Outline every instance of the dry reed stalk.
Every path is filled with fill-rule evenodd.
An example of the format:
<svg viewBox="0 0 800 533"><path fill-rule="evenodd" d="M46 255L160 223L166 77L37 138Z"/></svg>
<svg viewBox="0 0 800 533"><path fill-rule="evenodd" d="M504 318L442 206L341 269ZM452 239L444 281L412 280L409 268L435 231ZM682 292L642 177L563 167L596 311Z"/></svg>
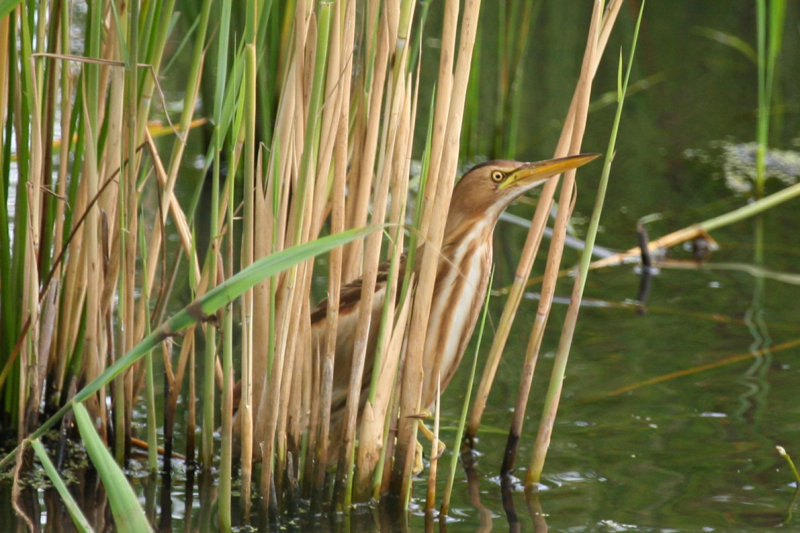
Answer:
<svg viewBox="0 0 800 533"><path fill-rule="evenodd" d="M39 278L37 265L40 241L41 204L44 187L42 173L44 169L42 139L41 112L38 98L32 108L29 171L27 198L28 210L27 215L25 253L25 270L21 304L24 321L28 321L32 325L27 332L28 341L21 346L19 360L20 391L25 391L29 396L26 401L19 401L19 434L20 439L28 433L38 421L39 402L41 398L43 381L38 377L39 357L38 345L40 340ZM31 81L36 93L36 81L35 76Z"/></svg>
<svg viewBox="0 0 800 533"><path fill-rule="evenodd" d="M554 237L549 250L547 263L541 292L542 296L529 340L523 372L503 463L502 471L507 472L513 467L517 447L534 370L550 309L555 288L569 213L569 208L574 192L574 170L565 174L559 203L560 207L554 228ZM570 153L575 153L579 151L587 114L592 80L602 53L597 47L600 39L602 3L596 3L590 27L581 75L578 83L568 119L573 125L569 133ZM606 16L616 16L616 11L606 11ZM559 144L567 138L566 127Z"/></svg>
<svg viewBox="0 0 800 533"><path fill-rule="evenodd" d="M320 157L319 139L324 133L321 129L332 6L328 4L319 4L313 14L309 3L306 32L298 31L298 35L305 33L305 45L298 45L298 56L305 50L304 64L309 66L298 79L297 89L302 90L301 97L296 100L304 105L296 109L296 113L304 118L297 123L306 125L304 129L295 128L297 142L294 153L297 161L294 171L297 181L292 200L288 230L294 244L306 242L316 237L312 233L314 191L317 185L316 165ZM286 364L277 429L278 469L278 480L283 479L282 470L285 466L292 469L299 456L300 428L305 425L309 388L302 385L302 375L298 372L310 367L311 344L310 339L310 315L308 299L314 260L310 260L298 265L292 280L290 329L287 333ZM286 462L287 453L291 453L292 464ZM293 471L289 471L290 481L296 478Z"/></svg>
<svg viewBox="0 0 800 533"><path fill-rule="evenodd" d="M431 444L427 490L425 509L427 515L432 515L436 507L436 484L438 468L439 450L440 443L439 436L440 414L441 392L441 376L437 374L437 378L436 395L434 411L434 421L433 438Z"/></svg>
<svg viewBox="0 0 800 533"><path fill-rule="evenodd" d="M516 312L518 308L537 253L550 211L558 179L551 179L543 187L525 244L521 252L513 283L508 294L508 298L498 325L470 414L467 430L467 438L474 438L477 434L482 416ZM602 53L622 3L615 0L609 7L598 29L597 44L599 52L585 74L591 79L597 70ZM553 157L561 157L574 152L577 148L569 146L575 121L577 101L574 95ZM536 318L537 322L546 322L546 315L540 315L540 311L549 313L549 304L545 301L544 292ZM531 375L535 367L535 361L526 361L523 371L523 376ZM543 334L543 323L537 327L535 322L533 329L539 335Z"/></svg>
<svg viewBox="0 0 800 533"><path fill-rule="evenodd" d="M260 179L258 173L256 147L256 54L255 42L250 42L245 49L245 126L244 175L242 239L240 261L240 268L247 268L254 260L255 197L258 183ZM252 371L253 349L253 290L248 290L243 295L241 301L241 385L239 411L240 437L240 460L242 475L242 498L245 509L245 516L249 515L251 489L250 482L252 470Z"/></svg>
<svg viewBox="0 0 800 533"><path fill-rule="evenodd" d="M126 170L123 194L120 204L124 210L120 215L122 229L121 234L124 239L124 306L124 324L135 324L124 328L123 345L120 354L124 354L131 350L142 336L136 336L136 321L144 322L149 319L149 310L139 317L136 316L137 268L139 229L139 193L137 179L141 156L137 149L137 145L143 137L155 79L146 75L143 83L151 85L150 94L145 94L141 103L138 98L139 82L138 60L139 56L139 3L127 3L126 18L130 19L127 25L128 53L127 61L129 68L124 79L124 90L127 97L127 107L123 120L121 148ZM145 378L148 368L152 371L152 354L148 354L146 360L149 364L135 364L125 375L125 415L124 450L126 459L130 454L134 401L142 385L134 386L134 375L138 367L141 379ZM157 467L156 450L152 448L149 452L149 468L154 472ZM148 425L151 446L156 447L156 430ZM153 409L155 398L147 397L148 408ZM138 119L137 112L141 113L142 121ZM155 423L153 415L149 421ZM110 326L108 334L113 334Z"/></svg>
<svg viewBox="0 0 800 533"><path fill-rule="evenodd" d="M329 448L334 360L342 276L343 249L337 248L331 251L329 262L328 295L326 327L322 351L311 355L321 358L320 368L319 407L318 437L315 448L316 471L313 480L313 485L316 495L321 494L329 461L328 452ZM341 63L341 76L339 102L339 116L334 146L333 163L334 161L331 208L331 233L338 233L344 229L345 219L345 194L347 169L348 137L350 110L350 84L353 68L355 29L355 0L349 0L344 9L341 2L336 4L337 13L335 26L342 36Z"/></svg>
<svg viewBox="0 0 800 533"><path fill-rule="evenodd" d="M157 262L163 255L159 252L162 248L163 231L168 217L171 213L181 246L193 272L194 279L199 280L201 276L200 265L194 247L192 232L188 219L174 192L177 174L181 159L175 157L176 152L182 153L186 141L177 141L173 149L170 163L171 169L167 171L157 150L153 137L148 129L144 129L144 140L153 164L153 169L157 185L160 189L160 201L157 212L157 219L147 240L148 244L144 271L145 275L141 285L142 296L136 311L135 338L143 338L147 326L146 319L145 307L150 300L151 291L158 271Z"/></svg>
<svg viewBox="0 0 800 533"><path fill-rule="evenodd" d="M188 401L187 417L186 424L186 455L187 461L195 462L196 438L197 424L196 401ZM197 331L193 329L189 332L193 337L192 342L184 342L184 345L189 345L188 354L189 382L187 392L187 398L192 399L197 398L196 383L196 352L195 348Z"/></svg>
<svg viewBox="0 0 800 533"><path fill-rule="evenodd" d="M170 383L170 389L166 409L170 410L174 412L176 408L178 399L180 395L187 367L194 369L193 364L191 367L189 362L194 361L196 327L193 325L187 329L182 342L177 364L177 368ZM171 362L165 359L164 363L165 367L171 367ZM170 351L165 353L165 357L169 355ZM190 401L192 405L196 402ZM187 434L190 433L187 427ZM189 398L195 398L190 395Z"/></svg>
<svg viewBox="0 0 800 533"><path fill-rule="evenodd" d="M362 388L362 379L367 355L368 341L373 313L373 305L383 236L377 232L369 236L364 246L363 271L353 351L349 376L348 392L344 418L343 441L337 474L337 484L343 486L349 482L348 476L351 471L356 424ZM389 49L399 16L394 9L383 9L381 18L377 42L376 59L367 130L367 149L360 167L362 183L368 181L373 171L375 158L379 159L373 199L371 225L382 225L385 221L390 181L389 172L393 139L388 139L385 129L380 143L377 136L381 123L381 105L384 95L384 87L389 56ZM394 101L389 93L385 111L394 113L402 97ZM391 119L382 121L384 127L392 128ZM391 301L386 298L386 304L391 305ZM376 354L381 349L376 346ZM374 139L369 135L376 133Z"/></svg>
<svg viewBox="0 0 800 533"><path fill-rule="evenodd" d="M267 411L267 405L275 405L268 400L270 395L275 393L274 358L279 354L277 338L270 342L270 331L273 326L275 335L280 331L279 322L282 318L277 312L278 304L283 302L279 289L279 279L275 278L256 290L264 296L254 298L254 316L265 317L267 323L254 329L253 372L254 379L252 397L255 403L253 436L254 434L253 456L256 461L270 454L262 455L261 443L273 432L269 418L273 410ZM283 245L288 196L286 183L278 180L277 176L284 175L286 157L282 154L286 149L292 122L289 114L293 106L293 93L284 86L276 115L272 147L270 154L266 176L267 182L265 194L266 202L258 202L260 214L256 216L256 235L264 237L256 242L255 257L263 257L283 249Z"/></svg>
<svg viewBox="0 0 800 533"><path fill-rule="evenodd" d="M347 64L351 61L352 47L352 34L350 43L343 42L343 9L341 3L336 3L332 9L327 50L324 97L322 104L320 125L318 154L314 163L316 180L314 185L313 196L309 211L310 229L309 238L314 238L320 235L327 214L326 203L331 190L332 171L331 167L338 135L343 134L346 142L346 128L341 130L342 110L348 103L343 96L349 93L349 79L342 75L351 71ZM306 488L310 489L314 474L314 457L318 451L318 437L320 429L320 421L323 416L322 407L326 402L322 398L323 364L319 352L321 348L313 343L309 327L304 338L303 364L310 370L303 374L306 378L305 382L296 386L295 390L304 393L304 402L308 404L304 408L302 420L298 417L296 429L298 433L306 432L307 440L304 457L305 463L304 479ZM338 278L330 283L339 283ZM348 55L342 54L344 48ZM312 281L308 278L309 288ZM316 401L311 401L311 394Z"/></svg>
<svg viewBox="0 0 800 533"><path fill-rule="evenodd" d="M175 389L180 389L180 386L176 379L172 363L172 354L174 342L168 338L161 343L161 354L164 371L164 380L163 427L165 457L171 457L173 448L174 424L175 418L176 404L172 400L173 396L177 397L177 393L173 393ZM164 465L164 471L171 472L171 462L166 461ZM188 344L188 338L186 344Z"/></svg>
<svg viewBox="0 0 800 533"><path fill-rule="evenodd" d="M8 101L11 90L9 86L9 39L0 39L0 124L5 124L8 111ZM7 16L0 18L0 35L9 35L9 24L13 17ZM2 162L2 155L0 152L0 162ZM61 103L63 108L64 102Z"/></svg>
<svg viewBox="0 0 800 533"><path fill-rule="evenodd" d="M341 107L347 103L341 99L344 85L348 85L348 79L343 77L341 21L339 3L333 7L334 12L331 16L330 35L328 42L324 96L321 112L318 153L314 173L317 178L314 188L312 204L313 208L310 213L310 235L314 236L319 235L325 220L327 212L325 207L330 186L329 182L331 165L338 128L338 123L341 118Z"/></svg>
<svg viewBox="0 0 800 533"><path fill-rule="evenodd" d="M266 382L268 375L257 373L257 361L263 361L265 371L270 337L269 317L270 313L270 291L271 281L265 281L258 284L252 290L252 317L250 332L250 347L249 376L242 374L242 388L238 416L242 475L242 498L247 516L250 509L250 501L252 466L256 451L254 447L255 438L254 429L254 399L260 398L255 395L256 384ZM264 150L260 146L254 174L253 258L266 256L268 247L272 240L271 230L265 227L270 216L262 179Z"/></svg>
<svg viewBox="0 0 800 533"><path fill-rule="evenodd" d="M349 176L349 194L346 200L347 227L365 227L370 204L370 190L372 186L380 122L380 112L383 100L383 90L389 51L386 32L388 28L382 23L384 10L379 9L377 2L371 1L368 6L365 15L366 25L363 33L366 37L363 68L365 72L359 80L360 94L355 95L359 103L357 111L357 124L353 137L356 146L351 162L352 166ZM343 280L349 281L363 274L363 257L364 243L356 241L344 248Z"/></svg>
<svg viewBox="0 0 800 533"><path fill-rule="evenodd" d="M480 0L468 0L464 7L459 44L458 58L453 76L453 89L448 100L449 108L442 150L441 162L435 174L431 164L428 179L438 175L435 185L437 211L433 213L433 204L426 204L424 208L428 210L430 223L428 229L420 228L426 239L415 298L402 381L400 413L400 418L392 479L392 491L406 500L409 492L416 431L416 421L409 417L418 412L423 380L423 368L431 369L433 376L438 374L437 365L423 360L426 329L447 213L457 169L460 135L463 116L463 111L480 7ZM455 19L445 18L445 26L456 23ZM434 124L434 141L438 132ZM429 180L426 196L431 187ZM442 56L446 53L443 47Z"/></svg>
<svg viewBox="0 0 800 533"><path fill-rule="evenodd" d="M794 184L774 193L750 202L729 212L672 232L657 239L648 242L647 248L651 253L661 249L667 249L686 241L698 238L710 239L708 232L755 215L782 203L795 198L800 194L800 184ZM641 255L641 247L636 247L593 262L589 265L592 269L618 265L639 260Z"/></svg>
<svg viewBox="0 0 800 533"><path fill-rule="evenodd" d="M62 354L72 353L77 340L80 321L75 319L79 314L83 304L86 286L83 282L83 272L77 265L81 262L80 253L68 254L60 271L63 272L62 297L63 301L57 334L57 353ZM67 357L61 356L53 388L55 397L62 397L67 369ZM85 206L85 189L80 187L76 196L75 213L82 213ZM82 250L84 231L79 231L74 234L69 246L74 250Z"/></svg>
<svg viewBox="0 0 800 533"><path fill-rule="evenodd" d="M371 323L377 318L376 308L372 305L381 244L380 234L373 234L378 237L367 244L364 257L365 275L372 282L362 284L360 313L358 334L356 347L358 359L354 358L348 400L355 400L355 409L346 413L353 418L347 418L346 435L360 435L357 470L361 479L354 489L361 494L361 499L368 498L371 488L368 480L379 456L385 417L385 405L384 412L368 398L360 400L364 393L362 376L367 355L369 328L378 328L377 339L372 349L371 374L371 383L388 382L389 387L394 380L396 365L384 366L383 359L387 357L386 348L390 337L396 290L398 271L399 255L393 254L394 260L387 280L383 288L384 300L380 324ZM395 139L389 139L388 147L382 142L377 178L372 224L384 223L388 205L390 184L393 180L391 172L396 169L393 163ZM387 95L393 107L403 99L402 95ZM356 427L356 413L361 415L361 427ZM382 371L392 372L387 378L380 375ZM351 448L342 456L349 459ZM403 200L395 196L393 205ZM364 298L364 291L368 291L369 298ZM394 129L391 121L388 126ZM351 471L348 463L347 472Z"/></svg>
<svg viewBox="0 0 800 533"><path fill-rule="evenodd" d="M84 378L87 382L93 380L102 372L104 365L100 343L101 332L99 326L100 291L90 290L85 293L86 301L86 322L84 360ZM94 287L104 287L101 269L101 260L97 237L100 227L98 206L94 205L89 208L84 224L84 232L85 254L79 255L82 262L80 269L82 276L81 281L84 291L90 280ZM86 135L85 154L82 173L81 187L84 191L84 197L93 198L99 190L96 147L96 127L99 123L96 119L96 106L93 114L92 107L97 105L96 99L92 100L87 94L88 102L85 98L83 111L86 124ZM85 402L89 412L105 422L105 394L103 390ZM94 69L97 67L89 65L87 69ZM100 435L105 436L105 427Z"/></svg>
<svg viewBox="0 0 800 533"><path fill-rule="evenodd" d="M55 222L53 230L53 257L59 257L63 251L64 221L66 209L67 185L67 165L61 163L58 168L57 187L57 201L55 209ZM60 67L60 132L70 132L69 126L72 115L72 82L68 63L57 63ZM59 357L57 349L58 343L58 333L61 317L59 316L54 327L55 338L52 343L51 349L54 355L51 360L54 361L49 369L50 380L55 381L55 386L50 386L54 390L60 390L66 368L66 357ZM58 298L63 290L62 265L54 265L53 284L57 286ZM59 161L68 161L70 145L70 140L68 134L59 145ZM69 10L65 2L59 14L61 27L66 28L70 27ZM69 50L69 39L68 32L60 31L60 49L56 50L65 53ZM5 61L5 53L0 44L0 62ZM0 123L5 121L0 112ZM5 106L0 98L0 108ZM0 34L4 33L0 27ZM3 68L0 64L0 73Z"/></svg>
<svg viewBox="0 0 800 533"><path fill-rule="evenodd" d="M59 284L45 273L48 268L52 269L49 254L40 253L38 259L40 276L44 273L44 280L39 282L40 325L38 335L38 353L37 386L39 390L32 393L29 405L38 406L45 392L42 388L46 386L47 373L54 366L55 354L52 349L58 310L58 300ZM56 186L53 180L52 158L56 102L55 80L58 75L56 68L45 72L46 87L44 97L44 130L42 135L43 157L42 182L49 191L55 190ZM52 211L51 203L58 200L50 194L43 194L41 205L42 216L40 233L42 238L38 249L49 251L54 240L48 226L48 220ZM53 38L47 45L52 49L58 48ZM54 19L56 14L50 13ZM39 68L44 69L43 63Z"/></svg>
<svg viewBox="0 0 800 533"><path fill-rule="evenodd" d="M317 164L318 181L314 197L312 233L318 236L324 222L326 198L329 192L340 199L332 208L331 233L343 230L343 204L346 167L342 167L337 158L344 158L342 162L346 164L347 130L346 113L349 103L349 77L351 70L353 39L352 31L345 35L346 30L344 17L347 12L340 2L335 5L332 19L326 80L325 98L320 139L323 144ZM311 403L304 479L307 489L320 493L324 479L324 473L327 462L333 371L332 350L312 342L308 355L314 371L313 378L308 390L314 391L316 401ZM337 249L331 252L329 268L329 298L337 301L340 289L341 250ZM329 345L335 346L335 329ZM321 354L331 354L330 359Z"/></svg>
<svg viewBox="0 0 800 533"><path fill-rule="evenodd" d="M288 314L287 329L284 335L283 354L282 382L278 392L278 402L273 408L278 411L276 423L275 443L276 457L276 483L280 484L284 478L285 469L287 465L287 452L296 452L295 448L288 448L294 442L289 442L288 428L290 407L294 409L293 413L297 412L297 404L302 402L300 396L295 396L298 390L293 390L293 380L298 361L302 361L303 354L308 352L309 345L303 336L302 331L308 332L308 304L305 296L308 290L305 280L307 276L307 264L301 264L297 266L295 279L290 279L287 288L290 302L290 306L284 311ZM305 350L301 355L300 350Z"/></svg>
<svg viewBox="0 0 800 533"><path fill-rule="evenodd" d="M218 514L218 525L221 530L229 531L231 527L231 491L233 471L233 391L235 383L233 367L233 302L225 306L222 324L222 391L220 404L221 410L220 454L219 463L220 474ZM224 189L230 205L226 212L226 253L224 269L220 269L226 279L234 276L234 248L236 240L234 226L234 196L233 173L229 173ZM246 123L251 120L244 118L245 125L239 128L237 141L242 141L242 137L248 135ZM244 115L252 115L254 111L252 107L243 110ZM253 97L247 95L249 89L245 88L245 103ZM252 159L249 165L252 171ZM234 154L230 159L237 159ZM245 183L244 190L249 189ZM237 167L234 161L233 169ZM243 344L246 350L246 340Z"/></svg>
<svg viewBox="0 0 800 533"><path fill-rule="evenodd" d="M354 501L367 501L370 496L374 496L378 484L377 479L373 481L386 441L385 435L394 419L391 415L394 411L390 409L392 399L395 394L397 374L403 351L403 341L405 337L412 298L406 297L398 311L396 323L384 352L380 367L376 367L372 370L378 377L376 383L376 393L373 399L367 401L362 411L359 432L359 443L354 484Z"/></svg>
<svg viewBox="0 0 800 533"><path fill-rule="evenodd" d="M102 195L98 203L103 211L104 224L107 216L113 222L114 228L111 232L104 230L103 235L98 237L103 240L103 270L107 280L119 280L119 293L114 283L106 283L102 290L100 314L107 329L111 322L111 316L115 298L120 298L116 309L121 324L135 323L133 315L128 313L129 305L133 303L133 286L129 277L131 263L128 256L130 235L126 234L129 221L127 216L130 173L134 163L126 161L123 169L123 141L122 134L125 118L122 111L126 109L125 88L125 72L118 68L111 68L109 74L110 79L109 88L108 133L100 166L103 182L117 169L121 169L118 186ZM114 448L116 461L123 465L125 458L125 447L127 429L126 414L128 378L132 375L129 369L113 381ZM133 345L131 341L132 327L125 327L120 339L119 353L126 353ZM119 60L119 54L115 43L121 36L117 34L117 24L109 26L111 44L109 51L112 59ZM102 359L107 356L116 357L115 351L107 347ZM109 342L113 337L112 331L103 331ZM132 237L136 239L135 231Z"/></svg>
<svg viewBox="0 0 800 533"><path fill-rule="evenodd" d="M411 443L416 433L416 424L408 417L418 411L422 379L422 353L424 348L424 328L429 312L435 272L433 246L426 246L422 259L422 277L426 284L424 289L418 288L415 298L402 373L399 377L399 403L400 415L397 438L393 451L394 460L390 475L387 468L388 490L404 499L408 491L407 480L410 476L410 464ZM422 212L416 240L412 237L412 243L427 243L428 227L437 207L434 200L439 178L439 166L446 133L450 99L453 83L452 73L459 5L456 0L447 0L444 9L441 48L429 165L424 198L418 207ZM448 205L442 202L437 206L442 207Z"/></svg>
<svg viewBox="0 0 800 533"><path fill-rule="evenodd" d="M575 171L570 171L564 174L558 206L559 205L547 258L541 291L541 297L528 342L518 395L502 469L504 473L513 468L517 442L520 435L531 384L554 294L562 255L567 224L571 214L575 191L574 187ZM575 91L572 119L573 124L570 141L570 153L579 153L588 108L591 86L590 69L589 64L595 56L596 33L601 12L596 5L591 24L582 73Z"/></svg>
<svg viewBox="0 0 800 533"><path fill-rule="evenodd" d="M440 164L442 159L442 153L444 149L451 95L453 88L453 61L456 56L455 51L455 45L457 25L459 10L459 3L454 0L447 0L444 6L440 61L436 89L436 97L433 122L433 133L431 139L430 157L424 198L421 205L422 213L417 237L422 244L426 241L431 218L435 212L434 198L436 198ZM444 208L448 204L438 204Z"/></svg>
<svg viewBox="0 0 800 533"><path fill-rule="evenodd" d="M302 68L306 59L303 54L305 39L310 21L310 14L302 2L298 2L295 13L294 26L294 47L287 67L286 82L282 88L271 155L268 179L280 187L279 197L281 205L277 220L277 245L273 251L283 250L284 242L294 243L299 242L302 222L302 215L297 204L304 203L304 190L294 189L291 196L288 189L292 181L297 180L298 154L302 149L304 134L304 74ZM302 309L302 302L298 301L298 281L302 279L301 264L287 272L278 280L275 315L275 337L274 354L267 387L262 389L258 408L256 412L255 438L261 440L257 448L261 453L262 465L260 486L265 505L277 495L272 493L273 469L277 469L279 482L281 475L285 449L284 432L280 415L282 401L289 390L287 373L293 368L293 334L297 329L297 319ZM282 179L285 175L295 179ZM290 195L293 200L290 206Z"/></svg>
<svg viewBox="0 0 800 533"><path fill-rule="evenodd" d="M68 166L62 163L58 168L57 193L59 200L56 205L53 247L55 257L59 257L63 250L64 223L66 208ZM61 97L60 115L61 119L60 128L61 132L68 132L73 110L72 102L72 79L68 63L61 63L60 73L61 77L60 91ZM54 372L49 373L53 382L52 389L59 398L66 370L67 357L55 355ZM60 144L59 161L68 161L71 138L67 135ZM55 335L53 351L57 354L66 353L58 350L60 341L59 332L62 331L63 316L59 316L55 329ZM58 284L59 290L59 295L63 294L63 265L54 266L54 282ZM60 15L60 22L63 28L70 27L69 9L64 2ZM61 31L61 52L69 51L69 39L68 32ZM1 62L5 57L5 53L0 49ZM65 306L61 305L59 310L63 312ZM0 108L5 106L0 100Z"/></svg>
<svg viewBox="0 0 800 533"><path fill-rule="evenodd" d="M159 223L153 224L153 230L148 241L151 245L147 253L147 273L142 288L143 294L149 294L155 279L156 264L155 260L151 261L149 257L160 257L159 250L162 243L163 227L166 223L168 214L171 213L181 246L192 270L195 280L200 280L202 276L192 236L192 230L187 217L174 192L175 179L168 173L158 152L153 137L149 131L145 129L145 143L153 163L153 169L157 184L161 188L160 195L162 200L158 208ZM141 323L141 331L137 331L137 335L143 335L145 323ZM138 312L141 316L144 311L141 307ZM180 163L175 163L176 168ZM152 275L150 269L152 265Z"/></svg>
<svg viewBox="0 0 800 533"><path fill-rule="evenodd" d="M558 408L570 346L578 316L585 278L579 275L574 284L570 303L562 330L557 354L553 367L535 445L526 479L526 488L530 489L535 484L539 482L550 440ZM599 34L596 41L592 44L592 38L595 34L590 29L590 38L587 48L586 56L593 55L591 59L585 59L584 63L598 62L603 50L596 45L601 41ZM583 115L576 123L576 133L575 138L579 140L582 135L585 124L585 110ZM596 229L596 219L593 218L593 231L590 230L590 240L586 244L591 248ZM589 96L587 93L579 109L588 108ZM582 264L585 268L589 260L589 256L585 254ZM591 79L586 82L588 93L590 89ZM619 113L614 126L615 131L618 124ZM557 276L557 265L554 269L554 277ZM598 201L602 202L602 192ZM638 26L640 18L635 35L638 35ZM627 85L628 75L624 84ZM618 91L625 91L621 87ZM597 12L600 6L596 5Z"/></svg>
<svg viewBox="0 0 800 533"><path fill-rule="evenodd" d="M371 483L383 451L387 426L393 419L389 414L389 406L397 376L397 370L402 354L402 342L406 330L411 290L407 292L400 309L395 314L394 303L397 298L399 275L398 264L403 252L403 225L405 218L410 158L412 145L410 133L413 129L417 93L412 94L412 80L410 75L404 75L404 66L396 71L406 79L402 85L399 79L392 99L401 105L402 109L397 111L398 121L392 154L391 169L387 178L391 178L391 210L389 216L391 239L390 256L393 262L385 289L385 302L382 314L381 335L374 351L373 372L370 393L362 410L359 432L359 445L356 465L355 496L356 501L365 501L374 491L376 483ZM401 56L396 58L400 65L405 65L408 51L406 46ZM393 318L397 314L396 324Z"/></svg>
<svg viewBox="0 0 800 533"><path fill-rule="evenodd" d="M274 318L275 322L275 338L273 352L271 361L267 361L268 349L260 353L254 351L254 376L265 376L264 383L259 380L254 381L254 391L260 389L260 394L254 394L254 398L258 399L253 433L254 437L253 455L256 460L260 459L262 463L260 483L260 489L264 503L269 502L271 494L274 440L277 423L279 393L283 374L283 361L285 350L285 335L281 333L285 331L288 326L286 322L288 316L284 313L279 313L277 304L285 302L287 298L287 289L285 283L276 282L269 290L277 292ZM256 368L256 355L262 355L260 362L263 366L263 374L259 374Z"/></svg>
<svg viewBox="0 0 800 533"><path fill-rule="evenodd" d="M104 310L104 301L113 290L114 280L109 282L107 256L112 268L112 273L116 276L119 257L114 251L108 252L109 221L116 221L119 191L112 188L101 189L100 185L116 174L119 168L109 169L104 163L104 154L98 153L100 132L103 124L109 118L105 116L106 106L102 104L102 95L107 94L112 70L109 60L114 52L112 43L102 41L101 31L110 32L109 21L101 29L100 13L95 13L91 19L87 55L97 59L96 64L86 64L83 68L83 89L84 97L81 102L84 116L85 147L82 176L80 187L84 187L85 199L97 197L97 202L88 206L83 228L85 253L80 255L81 282L84 286L86 302L86 326L83 377L87 381L93 380L104 370L113 339L109 330L110 314ZM98 394L87 400L86 405L90 412L100 421L101 435L105 438L107 420L105 397L105 390L100 390ZM113 138L108 140L110 144L114 144ZM87 290L90 283L93 290Z"/></svg>

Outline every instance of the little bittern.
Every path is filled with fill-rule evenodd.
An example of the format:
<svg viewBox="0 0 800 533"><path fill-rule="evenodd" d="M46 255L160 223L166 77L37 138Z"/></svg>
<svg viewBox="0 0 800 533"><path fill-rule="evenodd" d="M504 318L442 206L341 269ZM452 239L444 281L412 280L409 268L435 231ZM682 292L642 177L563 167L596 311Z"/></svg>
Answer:
<svg viewBox="0 0 800 533"><path fill-rule="evenodd" d="M598 154L583 154L532 163L500 160L487 162L474 167L463 176L453 191L443 239L430 311L423 359L424 379L421 405L426 408L433 403L436 393L435 368L441 377L441 390L448 386L460 362L477 321L489 281L493 250L492 242L493 232L500 215L515 199L554 176L567 170L579 167L596 158ZM361 294L361 281L357 280L344 287L341 293L334 371L332 410L332 420L342 411L346 400L358 311L358 300ZM388 268L381 268L377 284L362 385L361 407L366 399L365 389L369 385ZM324 338L327 302L322 301L312 314L313 333L318 340Z"/></svg>

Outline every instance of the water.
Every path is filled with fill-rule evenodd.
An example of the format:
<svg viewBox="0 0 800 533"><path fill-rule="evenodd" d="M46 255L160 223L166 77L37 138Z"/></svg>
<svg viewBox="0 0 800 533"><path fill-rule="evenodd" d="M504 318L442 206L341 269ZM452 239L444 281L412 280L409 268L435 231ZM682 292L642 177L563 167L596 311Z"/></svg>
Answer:
<svg viewBox="0 0 800 533"><path fill-rule="evenodd" d="M452 515L445 528L457 532L482 528L565 531L761 531L779 527L799 529L793 474L774 446L782 445L797 460L800 456L800 409L796 400L800 375L797 318L800 314L798 211L795 199L762 215L713 232L720 247L701 268L661 268L654 277L643 315L631 303L639 294L640 274L631 266L608 268L590 273L564 385L563 397L539 493L527 496L521 487L530 457L565 305L556 302L536 374L511 487L505 494L498 474L529 329L538 301L526 298L518 315L479 434L470 484L462 467L457 472ZM728 186L720 146L742 146L755 137L756 69L741 53L701 35L701 28L714 28L754 42L754 15L751 3L707 2L649 2L632 81L647 79L653 83L627 100L598 245L618 249L636 246L636 220L651 215L647 228L653 238L746 204L742 191ZM580 59L586 14L549 1L543 5L526 70L530 90L524 97L519 158L541 159L552 153ZM771 145L797 157L799 125L797 5L789 5ZM213 530L213 484L187 500L182 487L185 473L175 473L171 528ZM375 510L361 510L351 517L298 514L284 524L286 529L383 529L397 525ZM614 90L617 49L628 46L636 9L630 5L621 15L604 69L597 76L595 96ZM510 224L498 231L496 289L508 284L526 231ZM597 163L581 171L574 224L580 236L590 214L600 167ZM444 400L442 436L451 451L466 378L463 370L454 379ZM609 105L591 114L584 149L604 152L613 110ZM163 488L145 478L133 479L143 502L158 503ZM416 508L405 520L410 529L423 529L424 482L418 482ZM503 301L499 296L492 303L492 324L499 319ZM573 280L564 278L555 293L567 298ZM676 247L669 256L690 260L691 253ZM787 185L776 180L768 182L767 193ZM530 216L529 206L512 207L515 214ZM567 252L564 264L575 264L577 252ZM0 517L12 521L12 512L5 507ZM450 463L448 450L439 469ZM781 280L774 272L795 275ZM698 150L710 156L699 161Z"/></svg>

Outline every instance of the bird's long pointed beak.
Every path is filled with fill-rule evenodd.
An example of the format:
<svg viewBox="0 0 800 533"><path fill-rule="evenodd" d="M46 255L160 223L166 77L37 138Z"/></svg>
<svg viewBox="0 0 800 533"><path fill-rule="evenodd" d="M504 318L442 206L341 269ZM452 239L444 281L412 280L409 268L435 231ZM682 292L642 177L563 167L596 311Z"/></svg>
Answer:
<svg viewBox="0 0 800 533"><path fill-rule="evenodd" d="M540 183L542 183L548 179L565 171L582 166L595 159L601 154L592 153L569 156L524 164L515 169L499 186L500 189L517 188L522 187L527 190Z"/></svg>

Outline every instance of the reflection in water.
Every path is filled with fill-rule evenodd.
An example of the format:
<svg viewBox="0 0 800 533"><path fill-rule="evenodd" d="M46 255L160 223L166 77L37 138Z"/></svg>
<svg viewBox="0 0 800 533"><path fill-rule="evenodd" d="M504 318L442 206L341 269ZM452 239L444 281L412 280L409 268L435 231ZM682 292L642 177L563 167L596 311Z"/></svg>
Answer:
<svg viewBox="0 0 800 533"><path fill-rule="evenodd" d="M530 491L526 491L526 501L529 512L533 520L534 530L537 533L545 533L548 531L548 527L545 516L546 516L543 510L540 502L538 489Z"/></svg>
<svg viewBox="0 0 800 533"><path fill-rule="evenodd" d="M753 339L749 347L750 352L754 355L754 361L738 380L744 389L739 397L738 405L731 415L738 418L756 428L760 427L764 418L764 412L768 403L768 398L770 387L768 376L773 357L770 349L773 343L764 317L765 279L757 275L753 280L752 298L750 306L745 312L744 321ZM754 242L753 253L755 265L760 267L764 266L764 215L758 215L754 220Z"/></svg>
<svg viewBox="0 0 800 533"><path fill-rule="evenodd" d="M481 501L480 492L480 477L474 467L475 463L474 461L475 457L471 449L466 449L461 455L461 459L466 473L468 488L469 500L473 507L479 512L480 520L480 524L476 531L487 532L492 530L492 519L491 512L485 507Z"/></svg>
<svg viewBox="0 0 800 533"><path fill-rule="evenodd" d="M643 224L640 220L637 224L637 233L641 255L641 273L639 290L636 301L636 310L639 317L647 313L647 302L650 294L653 271L651 258L648 247L649 241L648 234Z"/></svg>
<svg viewBox="0 0 800 533"><path fill-rule="evenodd" d="M18 531L31 530L35 532L48 532L74 531L73 521L57 490L50 486L44 489L37 487L42 481L35 480L32 476L21 481L25 486L21 491L17 500L19 510L26 515L24 519L16 521ZM114 524L104 488L95 472L90 469L72 472L75 482L69 486L73 498L94 530L100 532L113 530ZM2 531L11 531L10 521ZM29 523L26 528L22 522Z"/></svg>
<svg viewBox="0 0 800 533"><path fill-rule="evenodd" d="M514 498L513 500L514 484L513 479L510 474L501 475L501 489L502 503L509 525L509 531L513 532L517 532L521 531L521 525L515 509Z"/></svg>

